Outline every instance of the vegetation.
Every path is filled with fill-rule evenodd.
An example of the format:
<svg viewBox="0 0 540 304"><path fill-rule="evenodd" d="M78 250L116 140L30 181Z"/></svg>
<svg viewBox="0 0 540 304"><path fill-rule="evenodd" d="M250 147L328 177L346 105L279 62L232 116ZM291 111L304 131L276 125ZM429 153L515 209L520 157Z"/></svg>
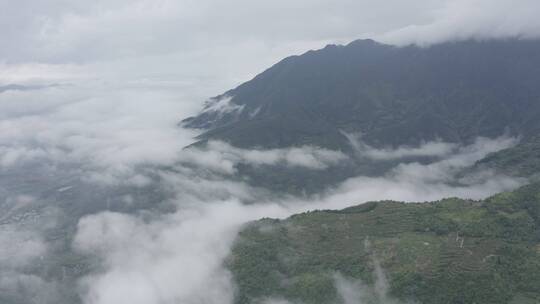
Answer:
<svg viewBox="0 0 540 304"><path fill-rule="evenodd" d="M540 185L534 184L515 191L497 195L482 201L472 201L452 198L430 203L373 202L337 211L317 211L296 215L284 220L265 219L248 224L241 233L227 263L234 275L238 288L236 304L253 303L269 298L287 299L296 303L338 303L343 300L336 288L335 276L336 272L351 280L358 280L374 288L376 267L380 265L386 274L389 283L387 293L389 298L424 303L538 303L540 299ZM371 303L385 302L380 297Z"/></svg>
<svg viewBox="0 0 540 304"><path fill-rule="evenodd" d="M503 173L516 176L539 177L537 176L540 171L540 137L534 137L529 139L528 139L514 147L490 154L485 158L477 163L477 167L481 166L486 167L493 168Z"/></svg>
<svg viewBox="0 0 540 304"><path fill-rule="evenodd" d="M310 145L346 151L351 148L343 132L362 134L362 140L373 146L380 147L418 144L422 142L440 139L444 141L462 143L469 142L479 136L496 137L506 132L527 137L539 133L540 88L537 84L540 80L540 41L510 39L504 40L447 42L424 48L413 46L398 48L368 40L357 40L345 46L330 45L323 49L287 58L245 83L213 99L216 102L227 98L235 111L204 111L199 115L182 121L185 126L202 129L206 131L199 139L221 139L240 147L262 147L269 148Z"/></svg>

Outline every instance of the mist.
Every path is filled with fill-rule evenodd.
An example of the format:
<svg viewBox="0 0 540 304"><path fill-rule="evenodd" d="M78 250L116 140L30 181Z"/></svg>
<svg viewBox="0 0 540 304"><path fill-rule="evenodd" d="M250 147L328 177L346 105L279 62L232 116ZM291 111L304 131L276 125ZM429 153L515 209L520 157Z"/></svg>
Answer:
<svg viewBox="0 0 540 304"><path fill-rule="evenodd" d="M523 185L526 181L485 171L466 176L458 175L462 170L488 154L515 145L519 139L505 136L493 139L481 138L467 146L438 142L426 143L421 146L379 150L361 145L355 155L309 146L267 150L237 148L223 142L211 142L203 147L184 148L194 141L195 132L177 127L178 118L192 115L197 109L176 96L176 92L153 87L141 91L131 88L92 84L48 87L29 91L8 91L0 94L0 150L2 207L8 210L2 217L0 267L3 271L0 287L14 294L28 295L37 290L34 296L46 303L59 303L67 287L62 277L46 276L36 261L48 261L62 245L93 263L91 269L69 287L87 304L130 303L232 303L236 283L231 274L223 265L238 232L244 223L264 217L285 218L295 213L316 209L337 209L376 200L427 201L453 196L478 199ZM437 159L432 163L400 162L381 177L356 176L317 194L299 197L253 187L241 178L238 165L299 167L316 172L363 156L374 161L398 160L412 156L429 156ZM73 217L73 235L66 246L50 240L49 234L64 228L65 217ZM28 188L28 165L41 186ZM465 177L468 183L459 183Z"/></svg>
<svg viewBox="0 0 540 304"><path fill-rule="evenodd" d="M241 149L225 142L211 141L205 146L185 148L194 143L199 132L178 127L179 120L205 110L202 102L247 80L284 57L336 43L346 43L359 38L369 38L399 46L414 44L424 47L441 42L468 39L518 38L528 39L540 36L537 1L470 1L424 0L387 2L346 0L337 5L333 1L257 2L241 0L226 3L214 0L196 1L73 1L55 0L37 1L0 1L0 151L0 294L9 300L34 303L69 303L102 304L123 303L166 304L233 303L235 288L234 276L222 265L244 223L266 217L281 218L314 209L338 209L377 200L421 202L450 197L479 199L524 185L527 181L488 170L469 172L463 170L489 154L518 144L518 137L480 138L467 146L438 141L426 142L418 146L378 149L364 144L354 136L349 136L354 155L313 146L287 147L279 149ZM320 173L358 158L379 162L393 161L395 165L378 178L360 174L314 194L297 196L251 185L238 167L300 169ZM364 296L351 290L364 284L336 275L336 285L346 303L357 303ZM231 105L224 102L205 108L212 111L231 111ZM430 163L411 161L415 157L430 158ZM380 281L384 282L384 269L378 269ZM286 303L279 299L269 299L270 303Z"/></svg>
<svg viewBox="0 0 540 304"><path fill-rule="evenodd" d="M398 166L382 178L355 177L319 196L304 198L291 197L285 200L274 201L268 196L239 182L213 180L194 184L184 180L190 178L177 175L169 180L178 193L173 202L176 206L176 212L144 220L143 216L119 214L109 212L85 217L79 222L77 235L74 243L75 249L87 254L97 254L105 265L105 271L88 277L82 281L85 303L110 303L121 302L144 303L216 303L231 302L234 296L234 279L223 265L239 230L246 222L264 217L284 218L295 213L316 209L337 209L369 201L387 199L413 201L435 200L451 196L480 199L503 190L516 188L526 181L502 176L482 174L483 178L468 186L450 185L455 181L449 174L458 168L463 168L485 154L508 146L514 139L502 138L496 140L480 139L473 145L460 149L461 153L452 156L430 165L412 164ZM385 279L379 266L377 271L378 281L383 288ZM184 194L192 191L199 192L197 197ZM259 203L246 205L242 200L256 201ZM420 178L424 172L432 172L424 178ZM129 292L136 285L137 293Z"/></svg>

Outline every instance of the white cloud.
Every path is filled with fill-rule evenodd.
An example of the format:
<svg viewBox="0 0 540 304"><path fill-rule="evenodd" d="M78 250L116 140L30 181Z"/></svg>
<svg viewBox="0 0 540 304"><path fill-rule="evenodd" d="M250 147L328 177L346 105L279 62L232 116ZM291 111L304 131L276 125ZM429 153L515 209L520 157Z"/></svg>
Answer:
<svg viewBox="0 0 540 304"><path fill-rule="evenodd" d="M148 164L155 165L171 166L178 162L188 162L215 171L228 174L234 173L236 164L243 163L258 165L274 165L281 164L292 167L296 166L314 169L323 169L348 158L339 152L311 147L269 150L243 150L221 142L211 142L206 149L188 149L180 153L182 149L193 141L194 131L182 129L177 126L180 117L188 116L194 109L189 102L181 101L168 89L107 86L93 84L85 86L76 85L45 88L33 91L11 91L0 94L0 166L6 168L33 161L48 161L54 164L67 163L83 163L84 179L112 184L120 181L143 185L147 183L142 176L136 174L134 170L139 166Z"/></svg>
<svg viewBox="0 0 540 304"><path fill-rule="evenodd" d="M340 208L372 200L389 199L411 201L433 200L449 196L480 198L522 184L521 180L485 173L465 185L453 184L457 171L489 152L508 146L512 139L484 140L468 148L459 148L443 143L429 143L417 148L405 147L395 150L367 150L367 155L375 159L396 159L408 156L437 156L442 160L431 165L411 164L399 166L383 177L355 177L323 195L309 199L293 198L276 202L268 194L240 182L225 179L217 173L233 174L239 163L324 169L346 159L342 153L310 147L269 150L242 150L223 143L211 143L208 150L182 150L196 134L176 127L178 120L196 112L201 101L243 82L281 58L329 43L342 43L358 38L374 37L400 45L413 42L423 45L450 39L504 37L512 36L533 37L538 34L537 3L533 1L464 1L424 0L387 2L346 0L340 1L313 0L264 2L243 0L223 1L116 0L112 1L23 0L17 1L0 0L0 84L16 83L44 85L56 83L61 85L32 91L8 91L0 93L0 170L13 169L22 164L47 161L57 164L68 163L76 165L75 177L114 185L123 182L135 185L148 185L150 174L159 176L165 188L176 194L170 202L177 210L168 214L153 212L129 214L106 212L81 218L74 246L81 252L97 256L105 268L83 279L85 301L91 304L126 303L221 303L230 301L234 284L222 263L241 224L262 217L281 217L311 209ZM36 276L18 273L18 268L32 263L49 249L39 230L3 225L0 231L0 267L11 269L0 276L0 286L35 299L54 298L57 284ZM13 206L1 219L7 218L39 200L0 187L1 195L10 197L1 206ZM51 220L37 218L38 225Z"/></svg>
<svg viewBox="0 0 540 304"><path fill-rule="evenodd" d="M14 268L16 269L28 265L46 253L47 246L40 236L34 232L23 229L16 225L0 225L0 244L3 244L0 248L0 268Z"/></svg>
<svg viewBox="0 0 540 304"><path fill-rule="evenodd" d="M2 28L0 57L8 62L29 63L60 63L112 61L120 58L158 56L180 53L184 56L194 52L200 54L214 48L209 57L235 58L231 65L241 70L245 59L251 64L262 59L265 65L289 53L293 53L330 42L344 42L368 36L397 44L417 43L422 45L454 39L506 37L536 37L540 34L539 23L535 15L539 4L533 0L452 0L418 0L408 1L342 0L338 2L322 0L275 1L267 3L239 0L224 2L215 0L193 1L151 0L81 1L49 0L38 2L26 0L15 2L3 0L0 4L0 28ZM268 59L263 56L248 58L258 43ZM203 69L211 70L214 59L200 65ZM227 53L219 53L228 48ZM284 46L288 49L279 51Z"/></svg>
<svg viewBox="0 0 540 304"><path fill-rule="evenodd" d="M518 142L518 138L506 137L501 137L495 140L486 138L477 138L475 142L468 146L460 147L455 149L453 154L440 161L426 165L422 165L418 163L400 164L391 173L401 180L413 180L426 182L437 181L444 181L449 182L453 180L458 171L473 165L474 163L490 153L512 147Z"/></svg>
<svg viewBox="0 0 540 304"><path fill-rule="evenodd" d="M345 43L358 38L374 38L385 42L399 44L417 43L422 45L454 39L502 37L535 37L540 33L539 24L534 14L538 9L538 3L533 0L512 1L508 0L418 0L408 1L342 0L338 2L325 0L275 1L267 3L239 0L225 2L214 0L194 1L190 0L82 1L48 0L39 2L24 0L15 2L5 0L0 2L0 44L4 46L0 51L0 82L57 82L69 79L98 79L110 81L131 79L135 81L167 78L171 81L192 86L192 90L206 89L200 100L219 94L244 81L286 56L300 53L332 43Z"/></svg>
<svg viewBox="0 0 540 304"><path fill-rule="evenodd" d="M232 301L233 287L230 275L223 267L222 263L241 223L268 214L269 208L247 207L233 201L204 204L169 215L150 222L143 222L128 215L106 213L88 217L81 220L75 246L84 252L95 253L104 258L108 266L107 272L89 277L82 283L86 287L85 302L94 304L127 302L132 303L226 303Z"/></svg>
<svg viewBox="0 0 540 304"><path fill-rule="evenodd" d="M224 97L207 101L203 110L202 113L216 113L220 116L227 113L236 112L242 112L244 105L237 105L230 102L232 98L231 96Z"/></svg>
<svg viewBox="0 0 540 304"><path fill-rule="evenodd" d="M540 6L540 2L533 0L521 0L517 1L507 0L455 0L453 1L445 1L442 6L432 12L432 21L425 23L415 23L378 36L380 40L388 43L400 45L415 44L425 46L446 41L470 39L516 38L540 38L540 22L536 16Z"/></svg>
<svg viewBox="0 0 540 304"><path fill-rule="evenodd" d="M106 212L88 216L80 221L74 247L82 253L96 256L103 264L102 272L92 273L81 282L85 303L102 304L123 302L168 303L175 301L185 303L221 303L226 299L231 299L234 283L222 264L238 231L245 222L263 217L284 217L304 210L341 208L372 200L389 199L411 201L433 200L449 196L480 198L493 193L519 186L522 181L488 173L466 185L452 185L454 173L490 152L512 145L515 140L506 138L492 140L482 139L470 147L453 148L452 153L447 153L447 147L438 143L427 143L419 148L377 151L387 157L423 154L437 155L442 159L431 165L411 164L398 166L386 176L377 178L361 176L351 179L320 196L272 201L272 194L229 179L222 174L234 174L237 164L274 165L320 169L348 160L342 153L313 147L298 147L269 150L244 150L219 142L210 142L206 149L181 149L192 140L194 133L177 128L178 117L185 116L196 108L177 100L176 92L161 86L139 87L129 84L98 84L94 81L87 84L46 88L36 91L16 91L0 94L0 142L3 164L11 170L22 164L34 160L74 164L78 171L74 172L77 177L114 184L119 182L146 186L154 176L159 177L162 189L175 194L167 203L175 207L176 212L165 214L152 211L130 214ZM1 238L1 242L22 253L21 265L33 261L42 251L41 235L32 230L22 235L15 235L15 239L23 243L13 244L9 237ZM11 205L32 204L32 200L23 198L11 200ZM13 257L14 252L6 248L1 254L6 261ZM131 292L135 284L139 293Z"/></svg>
<svg viewBox="0 0 540 304"><path fill-rule="evenodd" d="M2 292L2 299L16 299L15 301L22 299L31 303L55 304L63 300L58 290L58 284L55 282L49 282L35 275L18 273L7 271L3 271L0 275L0 289Z"/></svg>
<svg viewBox="0 0 540 304"><path fill-rule="evenodd" d="M24 162L40 158L45 158L51 155L46 153L47 152L40 148L35 149L31 149L24 147L14 147L10 148L6 147L0 147L0 167L8 167L13 165L19 162Z"/></svg>
<svg viewBox="0 0 540 304"><path fill-rule="evenodd" d="M454 143L448 143L440 141L436 141L424 143L417 147L403 146L395 148L386 148L378 149L370 146L362 142L360 136L352 134L343 133L347 138L352 146L360 156L375 160L388 160L405 158L410 157L444 157L455 151L458 147L458 145Z"/></svg>
<svg viewBox="0 0 540 304"><path fill-rule="evenodd" d="M245 222L263 217L283 218L292 214L313 209L336 209L375 200L388 199L410 201L435 200L450 196L479 198L519 186L523 181L500 176L488 175L472 184L459 186L449 184L453 181L449 174L455 173L490 152L507 147L513 143L512 139L503 138L494 140L480 139L474 144L457 150L457 154L449 156L431 165L398 166L385 177L356 177L321 196L304 199L292 198L276 201L240 182L192 176L193 171L180 169L176 174L164 173L162 182L178 192L173 202L178 210L172 214L149 216L120 214L107 212L83 218L80 222L74 247L86 254L97 254L106 266L104 272L99 272L87 277L83 282L85 289L84 300L90 304L105 304L122 302L143 303L217 303L230 302L235 287L230 275L223 267L222 261L227 255L237 232ZM393 300L386 296L384 274L375 262L376 295L389 303ZM339 291L352 302L356 295L342 283ZM424 170L436 172L423 177L415 172ZM129 292L134 283L137 287L138 293ZM270 303L280 303L278 299L269 299ZM251 205L244 205L246 201L257 202Z"/></svg>
<svg viewBox="0 0 540 304"><path fill-rule="evenodd" d="M65 86L32 91L13 91L0 94L0 165L6 167L33 160L50 161L54 163L84 163L85 168L106 175L121 177L126 174L133 175L133 168L140 164L165 165L175 162L179 150L190 143L195 133L175 127L179 116L190 106L180 100L172 92L160 90L109 88L101 86Z"/></svg>
<svg viewBox="0 0 540 304"><path fill-rule="evenodd" d="M262 165L279 165L291 167L302 167L315 170L321 170L347 160L348 156L339 151L330 150L317 147L307 146L265 150L259 149L254 149L250 150L237 148L227 143L219 141L210 141L205 148L191 148L186 150L180 157L181 162L193 164L219 172L227 174L232 174L236 172L235 166L240 163L248 164L257 166Z"/></svg>
<svg viewBox="0 0 540 304"><path fill-rule="evenodd" d="M391 5L371 0L358 1L344 0L338 5L334 2L323 0L312 1L302 0L292 2L278 1L267 3L239 0L225 3L214 0L194 1L190 0L174 1L169 0L151 1L147 0L127 1L72 1L50 0L43 2L21 1L16 4L7 2L1 3L5 40L12 43L1 43L9 47L0 51L0 56L14 60L77 61L87 61L153 54L164 54L181 51L186 52L203 47L217 47L229 44L240 44L246 41L262 41L269 45L316 41L350 39L363 33L383 31L424 20L427 11L444 1L424 0L409 1L405 3L396 2Z"/></svg>

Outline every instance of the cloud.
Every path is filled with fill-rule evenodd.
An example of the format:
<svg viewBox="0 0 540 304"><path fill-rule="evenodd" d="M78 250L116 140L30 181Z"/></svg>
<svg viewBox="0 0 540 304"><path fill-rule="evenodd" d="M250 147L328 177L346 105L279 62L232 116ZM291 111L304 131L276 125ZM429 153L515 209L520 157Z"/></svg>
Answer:
<svg viewBox="0 0 540 304"><path fill-rule="evenodd" d="M312 208L326 209L344 208L355 202L363 202L373 200L391 200L412 202L419 201L433 201L445 197L458 197L476 199L481 199L496 193L516 188L528 182L524 179L514 178L497 174L491 171L474 172L468 175L459 177L462 170L467 168L490 153L513 146L517 142L517 138L501 137L497 139L478 138L474 144L458 148L455 153L435 162L427 164L414 163L398 164L383 177L371 177L361 176L350 178L335 189L330 191L316 203L312 202ZM465 183L460 183L461 179Z"/></svg>
<svg viewBox="0 0 540 304"><path fill-rule="evenodd" d="M0 216L0 301L15 302L24 302L57 303L61 298L58 292L58 283L53 280L47 280L41 271L43 263L50 257L52 247L45 233L55 226L55 211L50 208L40 213L35 211L36 198L28 195L17 195L8 197L0 201L2 212ZM0 198L2 198L5 190L0 187Z"/></svg>
<svg viewBox="0 0 540 304"><path fill-rule="evenodd" d="M509 0L458 0L456 1L447 1L440 7L432 12L432 21L424 24L418 23L399 28L379 36L380 40L388 43L400 45L416 44L422 46L427 46L441 42L457 40L472 39L517 38L531 39L540 37L540 21L536 17L536 13L540 8L538 1L530 0L513 1Z"/></svg>
<svg viewBox="0 0 540 304"><path fill-rule="evenodd" d="M512 37L538 37L539 24L534 14L539 4L533 0L512 1L508 0L423 0L403 1L343 0L338 3L324 0L287 2L282 0L265 3L242 0L236 0L225 3L215 0L193 1L151 0L79 1L51 0L38 2L23 0L15 3L6 1L0 2L2 33L0 43L5 47L0 50L0 58L10 63L73 64L116 60L128 57L146 58L180 53L185 57L195 53L202 54L211 49L210 58L234 58L233 66L240 70L246 64L254 64L262 59L265 66L285 55L330 43L345 42L358 38L369 37L400 45L414 43L425 45L454 39ZM207 63L202 62L199 68L211 70L215 60L211 59ZM266 56L255 56L254 48L258 50Z"/></svg>
<svg viewBox="0 0 540 304"><path fill-rule="evenodd" d="M4 268L16 269L30 264L40 257L45 255L48 247L42 237L33 231L25 229L17 225L0 225L0 244L2 244L0 251L0 268L6 269Z"/></svg>
<svg viewBox="0 0 540 304"><path fill-rule="evenodd" d="M215 0L193 1L188 0L178 1L165 0L155 1L144 0L130 1L121 0L92 2L52 0L37 3L27 0L16 3L0 3L3 13L2 26L7 47L0 51L0 57L12 60L60 62L89 61L155 54L161 55L173 52L186 52L203 47L217 47L229 44L239 45L247 41L253 42L262 41L272 47L277 43L290 44L301 42L332 40L354 37L362 33L392 29L426 17L425 11L444 1L417 0L406 3L397 2L390 5L371 0L358 1L344 0L339 5L323 0L286 2L282 0L270 3L257 3L245 0L235 0L226 4ZM308 6L310 13L297 14ZM402 14L395 14L397 8Z"/></svg>
<svg viewBox="0 0 540 304"><path fill-rule="evenodd" d="M463 169L473 165L479 160L491 153L512 147L518 143L518 139L516 138L503 136L496 139L483 138L481 137L477 138L473 144L467 146L459 147L454 150L455 153L440 161L426 165L422 165L418 163L400 164L393 170L392 174L401 180L420 180L424 182L441 181L449 182L453 180L458 172ZM426 145L431 147L431 144Z"/></svg>
<svg viewBox="0 0 540 304"><path fill-rule="evenodd" d="M371 159L378 160L382 160L397 159L409 157L439 157L447 155L453 151L456 146L455 144L442 142L430 142L421 145L420 147L400 147L396 149L375 149L371 147L367 146L363 154Z"/></svg>
<svg viewBox="0 0 540 304"><path fill-rule="evenodd" d="M396 300L390 300L387 294L388 289L380 290L376 287L372 287L365 284L359 280L349 279L338 273L334 275L335 285L338 295L342 300L344 304L352 304L375 303L385 304L398 303ZM381 277L379 277L384 275L380 269L376 274L376 284L380 283Z"/></svg>
<svg viewBox="0 0 540 304"><path fill-rule="evenodd" d="M363 143L358 135L343 133L347 138L352 146L359 155L359 156L366 157L373 160L387 160L400 159L410 157L441 157L446 156L455 151L458 147L458 145L454 143L449 143L438 141L424 143L417 147L402 146L395 148L378 149Z"/></svg>
<svg viewBox="0 0 540 304"><path fill-rule="evenodd" d="M183 154L179 157L180 162L192 164L218 172L226 174L231 174L236 173L236 165L241 164L247 164L257 166L274 166L301 167L316 170L322 170L348 160L348 156L341 152L312 146L307 146L265 150L257 149L250 150L237 148L225 142L217 141L211 141L203 148L199 148L193 147L185 150Z"/></svg>
<svg viewBox="0 0 540 304"><path fill-rule="evenodd" d="M415 164L399 165L383 177L355 177L322 195L302 199L291 197L277 201L263 192L251 188L243 183L220 178L212 175L199 175L191 169L178 167L175 173L165 172L161 181L178 193L170 202L175 205L175 212L166 214L125 214L106 212L84 217L79 223L74 245L80 253L98 256L104 266L103 271L97 271L81 281L85 303L92 304L104 304L121 302L144 303L217 303L230 302L234 294L234 280L223 265L239 229L248 221L264 217L284 218L292 214L314 209L336 209L375 200L388 199L411 201L434 200L450 196L481 198L503 190L518 187L523 181L502 176L488 175L467 185L458 185L455 174L489 152L511 146L516 140L504 137L498 139L480 139L474 144L456 149L456 154L448 155L439 161L428 165ZM374 271L376 284L374 289L365 288L367 294L359 294L352 291L358 283L337 279L338 291L350 301L370 295L392 304L393 299L386 295L387 284L382 270L375 260ZM281 303L279 299L269 299L270 303ZM419 172L430 172L424 178ZM138 292L130 292L135 284ZM256 202L246 206L247 201Z"/></svg>
<svg viewBox="0 0 540 304"><path fill-rule="evenodd" d="M221 98L208 100L203 110L201 113L217 113L218 117L228 113L235 112L242 112L244 105L231 104L232 97L229 96Z"/></svg>
<svg viewBox="0 0 540 304"><path fill-rule="evenodd" d="M222 261L227 256L229 248L241 223L264 215L258 207L251 208L234 201L205 204L153 220L145 222L128 215L105 213L91 216L81 219L75 244L77 249L87 253L96 254L106 260L107 272L87 277L82 283L87 291L84 295L85 302L94 304L126 302L133 303L223 303L232 302L234 288L229 271L223 268Z"/></svg>
<svg viewBox="0 0 540 304"><path fill-rule="evenodd" d="M375 252L371 248L371 243L367 237L364 241L364 248L370 253L371 261L372 273L374 284L371 286L364 284L361 280L348 278L344 277L341 273L334 273L334 281L338 296L342 299L344 304L358 304L369 303L392 304L402 303L402 301L396 299L390 295L390 286L386 275ZM409 301L406 303L413 303Z"/></svg>
<svg viewBox="0 0 540 304"><path fill-rule="evenodd" d="M7 271L3 271L0 275L0 300L11 302L38 303L42 303L49 304L58 303L63 300L58 289L58 284L55 282L49 282L36 275L17 273Z"/></svg>
<svg viewBox="0 0 540 304"><path fill-rule="evenodd" d="M91 81L84 85L78 83L69 86L49 87L34 91L10 91L0 94L0 159L10 185L17 185L17 170L26 165L50 163L51 172L45 171L46 189L55 189L59 199L69 198L70 206L75 206L85 193L70 190L60 191L71 184L50 177L73 176L84 183L97 182L108 184L106 199L122 194L120 185L126 184L171 194L157 197L155 202L146 202L151 206L171 206L166 213L157 207L143 210L134 209L129 213L107 211L83 217L78 224L72 250L98 261L100 265L79 282L82 297L87 304L130 303L221 303L233 298L234 280L222 264L239 229L248 221L264 217L283 218L294 213L315 209L336 209L372 200L389 199L411 201L433 200L449 196L480 198L504 190L519 186L523 181L487 173L471 179L469 184L460 184L456 174L488 153L511 146L516 140L511 138L481 139L468 147L456 147L442 143L427 143L419 147L404 147L393 150L368 150L368 155L376 159L395 159L406 156L427 155L437 156L439 160L429 165L413 163L399 165L382 177L357 176L320 195L305 198L287 197L276 200L277 195L263 189L255 189L231 176L238 165L299 167L318 170L350 160L343 153L308 146L268 150L256 149L250 150L240 149L222 142L211 142L204 148L182 149L191 142L195 133L177 128L178 117L190 115L196 108L179 100L175 91L163 85L104 84ZM0 250L0 264L30 265L56 248L44 238L41 231L20 226L9 226L0 235L4 250ZM41 182L21 194L17 187L1 189L0 195L9 195L3 205L6 217L15 218L42 203ZM16 269L10 268L11 278L4 278L5 287L18 280L24 280L23 289L35 286L63 290L63 283L35 274L30 278ZM38 218L35 225L42 225L46 219Z"/></svg>
<svg viewBox="0 0 540 304"><path fill-rule="evenodd" d="M363 155L374 160L394 160L417 156L435 157L439 160L429 165L416 163L400 164L381 177L356 176L318 196L274 199L277 195L232 179L238 165L299 167L320 170L349 160L342 153L308 146L269 150L243 150L221 142L210 142L207 148L183 149L197 133L176 127L178 120L196 113L201 101L243 82L281 58L332 43L344 43L357 38L373 37L399 45L414 43L424 45L454 39L520 36L526 38L538 35L537 2L416 0L392 2L346 0L339 2L316 0L259 2L246 0L222 1L115 0L111 1L4 1L0 1L0 87L11 83L40 87L36 91L8 90L0 93L0 203L4 212L0 218L0 289L22 297L24 302L38 301L60 303L65 300L57 293L66 282L47 278L41 273L23 273L22 268L37 265L42 256L46 262L57 245L44 236L57 216L44 216L39 204L61 202L83 214L82 202L87 202L84 191L66 189L65 180L107 184L107 192L98 198L107 201L121 195L129 205L135 200L121 186L126 184L152 191L143 211L134 206L130 213L105 211L83 217L78 223L72 250L95 259L100 266L80 280L81 296L87 304L130 303L158 304L176 302L191 304L231 302L235 282L222 263L243 223L263 217L283 218L305 210L341 208L372 200L389 199L409 201L434 200L449 196L480 198L521 185L524 181L489 172L458 178L459 171L488 153L513 145L515 138L482 139L467 148L440 142L395 149L362 148ZM348 290L358 282L342 283L341 292L353 301L358 296ZM40 165L46 173L20 180L20 174L33 175ZM22 166L31 166L33 174L24 173ZM223 102L213 110L230 108ZM108 205L101 201L90 201L96 205ZM4 223L18 218L22 223Z"/></svg>
<svg viewBox="0 0 540 304"><path fill-rule="evenodd" d="M410 1L342 0L337 3L325 0L276 1L265 3L242 0L224 2L215 0L192 1L152 0L79 1L49 0L39 2L24 0L16 2L0 0L0 44L4 46L0 51L0 84L19 83L49 83L81 81L91 79L112 82L120 80L136 82L168 80L183 86L185 90L199 91L199 100L219 94L249 79L282 58L333 43L346 43L359 38L372 38L388 43L403 45L413 43L425 45L451 40L473 38L484 39L502 37L538 37L540 26L534 14L538 9L538 3L533 0L512 1L508 0L414 0Z"/></svg>
<svg viewBox="0 0 540 304"><path fill-rule="evenodd" d="M457 175L461 170L490 152L505 148L515 143L513 138L481 139L466 148L437 143L427 143L419 147L404 147L396 149L368 150L372 158L385 160L417 155L434 155L438 161L428 165L413 163L398 165L382 177L357 176L319 195L307 197L290 197L251 187L234 176L237 165L278 166L318 170L350 160L343 153L308 146L269 150L237 148L222 142L210 142L207 147L184 149L197 133L177 127L178 118L188 116L197 110L180 89L173 89L167 80L149 81L101 83L97 80L30 91L8 91L0 94L0 157L2 161L0 199L6 219L20 218L30 210L42 216L40 205L69 206L65 211L84 215L87 209L93 212L79 220L73 246L74 254L87 256L98 265L79 281L80 295L87 304L103 304L123 302L159 304L172 302L193 303L222 303L233 298L234 280L223 264L238 231L245 222L263 217L283 218L295 213L313 209L337 209L373 200L388 199L411 201L434 200L449 196L479 198L521 185L523 181L487 172L470 178L467 184L461 184ZM0 261L18 261L13 265L36 265L42 254L45 261L51 261L50 253L60 248L46 237L47 229L37 229L33 226L10 226L0 239L6 249L0 251ZM10 282L25 281L21 288L29 290L14 292L30 296L33 286L64 290L66 282L36 273L29 274L10 268L11 278L5 280L5 286L13 286ZM125 213L92 208L86 205L106 206L119 197L130 207ZM145 191L144 209L137 206L132 198L126 197L126 184L130 186L128 194L136 196ZM44 227L51 217L37 217L34 226ZM108 185L102 188L86 187L96 182ZM57 221L65 218L52 216Z"/></svg>
<svg viewBox="0 0 540 304"><path fill-rule="evenodd" d="M133 169L138 165L150 163L154 165L166 165L174 162L179 151L193 140L194 132L177 128L178 113L186 113L186 104L178 101L174 93L158 89L150 91L146 89L124 88L99 86L95 84L86 87L72 86L47 88L37 91L11 91L0 94L0 167L11 167L29 161L48 161L54 163L82 163L86 171L107 176L121 178L127 175L134 176Z"/></svg>
<svg viewBox="0 0 540 304"><path fill-rule="evenodd" d="M23 147L0 147L0 167L8 167L13 165L19 162L24 162L40 158L44 158L48 156L47 152L40 148L34 149Z"/></svg>
<svg viewBox="0 0 540 304"><path fill-rule="evenodd" d="M135 171L145 166L174 166L178 161L223 174L234 174L238 164L265 165L280 165L321 170L348 159L340 152L305 146L296 148L269 150L243 150L221 142L210 142L207 148L182 149L193 141L194 131L178 128L179 117L187 116L195 110L189 103L178 100L173 89L125 87L115 85L105 86L92 82L86 85L79 85L46 87L36 91L10 91L0 94L0 168L13 168L30 162L49 163L53 165L74 164L81 177L89 181L112 185L120 183L144 186L151 180Z"/></svg>
<svg viewBox="0 0 540 304"><path fill-rule="evenodd" d="M368 303L391 304L403 303L389 295L389 288L386 276L378 261L374 260L374 265L373 274L375 282L374 286L365 285L361 280L358 280L347 278L338 273L334 274L334 281L338 296L341 298L344 304L361 304ZM413 302L405 302L409 304Z"/></svg>

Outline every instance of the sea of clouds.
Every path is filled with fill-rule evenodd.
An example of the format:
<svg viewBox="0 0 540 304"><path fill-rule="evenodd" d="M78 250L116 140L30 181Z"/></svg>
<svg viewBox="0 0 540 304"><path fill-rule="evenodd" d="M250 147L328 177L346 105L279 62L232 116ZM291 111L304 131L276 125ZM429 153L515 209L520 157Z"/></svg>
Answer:
<svg viewBox="0 0 540 304"><path fill-rule="evenodd" d="M538 1L481 0L339 1L312 0L259 2L244 0L224 1L121 0L109 1L25 0L0 2L0 122L0 299L20 303L82 303L91 304L128 303L160 304L179 303L229 303L234 297L234 277L221 265L243 223L263 217L281 218L310 209L341 208L373 200L429 201L451 196L479 199L524 184L523 180L484 171L462 176L459 172L487 154L514 145L517 138L481 138L467 146L432 141L417 147L374 149L350 136L355 156L309 146L267 150L237 148L223 142L212 142L206 147L183 149L194 141L195 132L177 127L180 120L196 113L203 105L198 102L241 83L283 57L332 43L344 43L359 38L372 38L395 45L416 44L422 46L456 39L539 38ZM381 176L356 176L314 195L297 197L250 186L239 174L239 165L261 167L277 165L320 172L356 157L379 161L394 161L398 164ZM362 301L365 285L336 275L336 285L346 303ZM91 271L78 273L66 266L77 256L92 262ZM433 158L432 164L400 162L415 157Z"/></svg>
<svg viewBox="0 0 540 304"><path fill-rule="evenodd" d="M38 300L42 303L58 303L66 300L65 282L40 268L54 259L60 247L95 261L94 269L74 279L74 293L86 304L128 303L228 303L234 298L234 279L222 263L229 253L237 233L246 222L264 217L283 218L296 213L314 209L336 209L374 200L427 201L452 196L479 199L504 190L516 188L526 181L485 171L480 174L457 178L457 174L489 153L516 145L517 139L503 136L495 139L480 138L467 146L438 142L426 143L421 146L379 150L351 140L355 155L309 146L267 150L237 148L223 142L211 142L205 147L184 148L194 141L195 132L178 127L180 118L193 114L196 108L180 101L175 91L158 88L140 90L93 83L53 86L32 90L11 90L0 93L0 127L1 207L3 211L0 228L0 289L24 299ZM317 194L298 197L274 195L270 190L252 187L238 176L237 165L300 167L311 170L323 170L355 157L365 157L374 161L415 157L436 157L431 164L400 163L380 177L356 176ZM67 247L62 247L48 234L70 226L73 232ZM337 276L338 289L346 293L348 283ZM119 209L103 202L116 199L126 205ZM150 190L164 195L144 196ZM89 192L100 192L88 198ZM466 177L466 183L458 182Z"/></svg>

